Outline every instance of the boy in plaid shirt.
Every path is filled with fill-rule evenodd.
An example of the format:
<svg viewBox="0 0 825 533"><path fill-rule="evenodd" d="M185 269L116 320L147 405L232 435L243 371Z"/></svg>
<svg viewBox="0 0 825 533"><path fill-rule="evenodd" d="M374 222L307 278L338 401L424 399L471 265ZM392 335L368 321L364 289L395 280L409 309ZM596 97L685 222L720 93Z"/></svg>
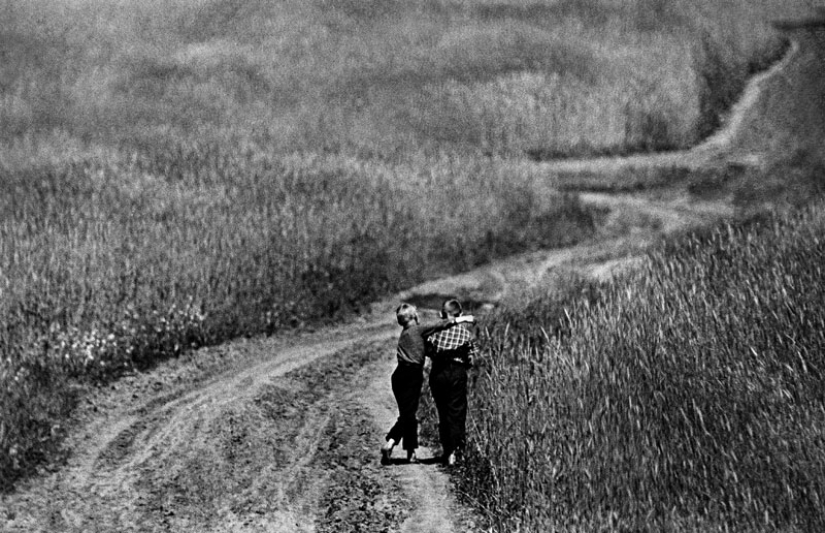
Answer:
<svg viewBox="0 0 825 533"><path fill-rule="evenodd" d="M465 444L466 436L467 394L468 371L475 356L475 334L467 324L461 323L431 335L427 339L427 354L432 360L429 383L439 418L439 434L443 452L442 459L446 465L454 465ZM462 305L456 300L448 300L442 305L441 319L456 318L462 315Z"/></svg>

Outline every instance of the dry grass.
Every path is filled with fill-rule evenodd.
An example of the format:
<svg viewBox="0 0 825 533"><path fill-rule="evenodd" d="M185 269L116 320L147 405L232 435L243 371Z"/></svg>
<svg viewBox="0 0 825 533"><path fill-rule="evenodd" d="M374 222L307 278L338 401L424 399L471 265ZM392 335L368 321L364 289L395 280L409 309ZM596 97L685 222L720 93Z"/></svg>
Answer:
<svg viewBox="0 0 825 533"><path fill-rule="evenodd" d="M472 392L472 448L462 484L499 530L542 531L820 531L824 524L825 470L823 374L819 355L825 346L825 315L822 311L825 208L820 202L795 215L764 215L741 227L727 226L672 242L651 254L645 270L607 286L572 281L568 293L536 299L526 309L504 312L490 324L478 387ZM822 170L819 166L815 177L822 183Z"/></svg>
<svg viewBox="0 0 825 533"><path fill-rule="evenodd" d="M181 0L155 2L3 1L0 28L4 57L0 89L0 134L7 163L29 158L32 147L44 153L66 152L66 139L80 151L95 151L100 143L162 142L183 138L221 139L240 130L280 151L322 151L394 158L410 152L451 150L500 154L569 155L683 147L710 132L743 86L747 75L780 52L781 42L766 22L773 16L789 17L806 6L805 0L727 1L723 8L708 0L675 3L658 0L636 0L619 4L602 0L567 0L560 2L411 1L355 2L344 0L291 1Z"/></svg>

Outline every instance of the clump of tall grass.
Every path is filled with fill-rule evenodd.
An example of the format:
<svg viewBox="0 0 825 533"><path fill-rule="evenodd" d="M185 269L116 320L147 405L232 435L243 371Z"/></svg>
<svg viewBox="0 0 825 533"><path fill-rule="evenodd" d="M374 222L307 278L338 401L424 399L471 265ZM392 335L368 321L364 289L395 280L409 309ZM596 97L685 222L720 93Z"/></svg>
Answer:
<svg viewBox="0 0 825 533"><path fill-rule="evenodd" d="M825 401L821 352L825 349L825 278L820 264L825 260L825 206L821 203L798 214L770 216L742 227L724 226L702 235L679 239L650 254L646 268L625 280L534 303L531 313L510 312L493 322L486 337L482 372L472 396L472 442L464 486L500 530L541 531L619 530L624 531L820 531L825 525L822 500L825 495Z"/></svg>
<svg viewBox="0 0 825 533"><path fill-rule="evenodd" d="M252 145L229 144L193 143L112 157L3 173L0 215L0 469L5 484L30 464L51 438L68 397L67 380L105 380L197 346L243 335L269 333L307 321L346 316L384 295L434 275L455 272L519 250L568 244L591 234L593 219L575 198L554 193L545 186L541 176L511 163L458 159L429 160L429 165L388 165L335 156L278 156Z"/></svg>

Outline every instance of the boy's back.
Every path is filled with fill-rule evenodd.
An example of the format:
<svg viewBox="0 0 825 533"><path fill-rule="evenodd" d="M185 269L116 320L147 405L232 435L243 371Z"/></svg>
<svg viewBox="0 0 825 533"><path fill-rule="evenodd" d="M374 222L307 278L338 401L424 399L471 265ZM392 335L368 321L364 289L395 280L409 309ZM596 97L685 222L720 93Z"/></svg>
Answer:
<svg viewBox="0 0 825 533"><path fill-rule="evenodd" d="M458 324L449 328L435 333L429 336L427 340L428 354L435 363L450 361L459 362L467 364L471 363L472 359L475 354L475 335L466 324Z"/></svg>
<svg viewBox="0 0 825 533"><path fill-rule="evenodd" d="M399 363L422 365L424 364L425 350L425 339L440 327L443 328L446 323L443 322L432 324L413 324L406 327L401 333L399 337L397 349L397 358Z"/></svg>

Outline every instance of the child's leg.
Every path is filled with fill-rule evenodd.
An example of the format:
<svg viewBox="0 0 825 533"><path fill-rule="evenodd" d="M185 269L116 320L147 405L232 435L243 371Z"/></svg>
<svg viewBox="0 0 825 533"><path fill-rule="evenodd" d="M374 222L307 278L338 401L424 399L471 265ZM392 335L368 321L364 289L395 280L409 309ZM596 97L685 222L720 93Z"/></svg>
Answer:
<svg viewBox="0 0 825 533"><path fill-rule="evenodd" d="M402 387L400 387L398 398L399 412L399 422L402 427L403 439L403 448L408 451L415 450L418 446L418 427L417 412L419 404L421 388L423 383L423 373L419 370L406 373L406 379Z"/></svg>
<svg viewBox="0 0 825 533"><path fill-rule="evenodd" d="M407 450L414 450L418 445L418 435L417 412L423 378L423 371L421 367L399 366L392 376L392 387L400 415L396 422L387 435L387 443L393 446L399 441L403 441L403 447Z"/></svg>
<svg viewBox="0 0 825 533"><path fill-rule="evenodd" d="M446 367L439 365L434 365L431 370L429 382L431 391L438 415L438 424L440 443L442 447L442 453L446 454L450 453L450 444L449 433L448 414L445 408L449 398L449 376Z"/></svg>
<svg viewBox="0 0 825 533"><path fill-rule="evenodd" d="M446 417L448 421L448 439L450 443L450 452L464 449L466 438L466 422L468 405L467 400L467 384L468 378L466 369L462 366L458 365L454 365L451 369L449 392L449 398L445 403L445 407Z"/></svg>

